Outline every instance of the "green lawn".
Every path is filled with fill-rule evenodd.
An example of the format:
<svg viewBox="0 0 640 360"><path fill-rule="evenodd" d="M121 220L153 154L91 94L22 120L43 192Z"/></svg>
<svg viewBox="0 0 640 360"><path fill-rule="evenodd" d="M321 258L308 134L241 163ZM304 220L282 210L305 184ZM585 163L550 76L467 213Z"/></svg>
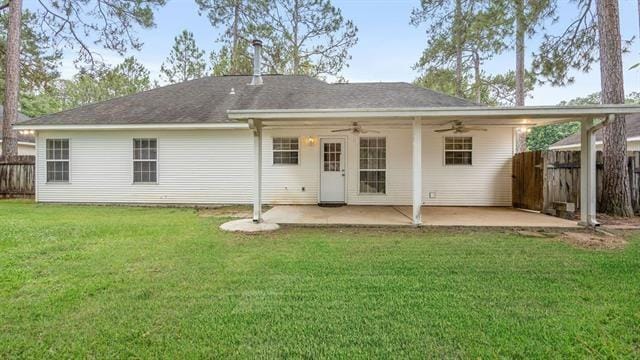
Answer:
<svg viewBox="0 0 640 360"><path fill-rule="evenodd" d="M640 357L640 235L631 238L626 249L613 251L583 250L552 239L530 238L506 232L481 231L338 229L285 229L275 233L256 236L222 233L217 228L226 219L198 217L193 209L175 209L41 205L17 201L0 201L0 358L25 357L103 358L112 357L164 358L335 357L345 358L432 357L534 358L585 357Z"/></svg>

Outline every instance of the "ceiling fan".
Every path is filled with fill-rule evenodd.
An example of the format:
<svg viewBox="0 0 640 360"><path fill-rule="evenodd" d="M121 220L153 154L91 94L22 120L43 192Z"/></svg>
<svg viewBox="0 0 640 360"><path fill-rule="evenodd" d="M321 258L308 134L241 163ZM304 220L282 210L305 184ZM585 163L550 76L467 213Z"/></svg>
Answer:
<svg viewBox="0 0 640 360"><path fill-rule="evenodd" d="M349 131L354 133L355 134L377 133L379 133L379 131L373 130L369 130L363 129L361 125L360 126L357 122L353 122L351 126L352 127L341 129L331 130L331 132L345 132Z"/></svg>
<svg viewBox="0 0 640 360"><path fill-rule="evenodd" d="M461 122L463 121L455 120L451 122L451 128L439 129L433 130L436 132L447 132L452 131L455 133L466 133L470 131L487 131L487 129L485 128L473 126L466 126Z"/></svg>

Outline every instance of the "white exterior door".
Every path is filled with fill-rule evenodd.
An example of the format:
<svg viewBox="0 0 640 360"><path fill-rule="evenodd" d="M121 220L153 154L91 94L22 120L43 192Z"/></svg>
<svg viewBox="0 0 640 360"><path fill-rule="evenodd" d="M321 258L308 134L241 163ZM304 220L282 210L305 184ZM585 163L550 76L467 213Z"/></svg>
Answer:
<svg viewBox="0 0 640 360"><path fill-rule="evenodd" d="M321 158L320 203L345 203L345 170L346 165L345 148L346 143L344 139L321 139L320 148L321 146Z"/></svg>

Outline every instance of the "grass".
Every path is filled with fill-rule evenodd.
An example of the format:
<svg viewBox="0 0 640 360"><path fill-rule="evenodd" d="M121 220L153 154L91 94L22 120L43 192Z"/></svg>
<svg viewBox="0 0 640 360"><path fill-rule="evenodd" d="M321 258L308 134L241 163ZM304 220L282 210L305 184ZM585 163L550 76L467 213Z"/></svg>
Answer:
<svg viewBox="0 0 640 360"><path fill-rule="evenodd" d="M22 201L1 201L0 210L0 357L194 358L315 357L345 358L432 357L487 358L640 357L640 236L632 235L626 249L614 251L582 250L554 240L527 237L507 232L478 231L338 229L286 229L268 235L250 236L219 232L217 226L226 219L198 217L193 209L179 209L38 205Z"/></svg>

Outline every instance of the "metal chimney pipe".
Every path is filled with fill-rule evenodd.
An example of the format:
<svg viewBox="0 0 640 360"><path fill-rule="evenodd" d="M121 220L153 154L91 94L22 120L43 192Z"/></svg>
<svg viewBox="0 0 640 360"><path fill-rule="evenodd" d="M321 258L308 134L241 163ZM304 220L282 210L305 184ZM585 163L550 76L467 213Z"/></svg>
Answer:
<svg viewBox="0 0 640 360"><path fill-rule="evenodd" d="M261 59L262 45L262 41L258 39L255 39L251 42L254 48L253 67L253 76L250 85L263 85L263 80L261 74Z"/></svg>

